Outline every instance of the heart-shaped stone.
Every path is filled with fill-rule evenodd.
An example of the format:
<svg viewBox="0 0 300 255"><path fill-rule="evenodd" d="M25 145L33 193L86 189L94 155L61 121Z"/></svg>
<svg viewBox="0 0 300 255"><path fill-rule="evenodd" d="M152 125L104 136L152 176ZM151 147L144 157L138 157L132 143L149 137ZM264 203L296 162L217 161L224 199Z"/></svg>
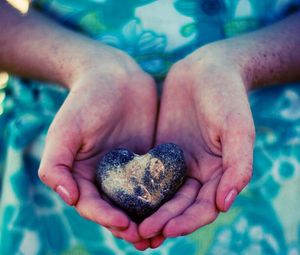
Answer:
<svg viewBox="0 0 300 255"><path fill-rule="evenodd" d="M186 172L186 167L183 152L178 145L170 143L166 144L162 144L152 149L146 154L141 156L133 153L126 149L116 149L105 154L101 161L97 170L96 179L99 187L115 204L127 212L134 221L139 222L156 211L163 203L170 199L182 184L184 180Z"/></svg>

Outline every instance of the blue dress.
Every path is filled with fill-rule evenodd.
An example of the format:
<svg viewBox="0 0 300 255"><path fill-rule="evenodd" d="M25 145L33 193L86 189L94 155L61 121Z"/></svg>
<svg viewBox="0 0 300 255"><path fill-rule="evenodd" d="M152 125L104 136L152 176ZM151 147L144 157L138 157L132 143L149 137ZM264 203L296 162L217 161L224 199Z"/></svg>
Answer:
<svg viewBox="0 0 300 255"><path fill-rule="evenodd" d="M0 202L0 255L23 254L109 254L132 255L141 253L125 242L115 238L105 229L80 217L73 208L66 206L54 192L40 182L37 172L48 126L68 93L64 88L11 76L7 82L3 71L0 75L0 183L1 187ZM240 254L247 255L263 255L267 254L286 255L300 254L300 158L300 88L291 84L253 91L249 96L257 133L254 157L254 175L252 181L239 196L229 212L220 215L215 222L187 236L168 240L159 248L154 251L148 250L142 254L165 255L197 254L228 255ZM254 30L279 20L300 7L300 0L151 0L35 0L32 7L57 20L63 25L80 32L101 42L122 49L132 56L147 73L151 74L160 83L173 63L207 43Z"/></svg>

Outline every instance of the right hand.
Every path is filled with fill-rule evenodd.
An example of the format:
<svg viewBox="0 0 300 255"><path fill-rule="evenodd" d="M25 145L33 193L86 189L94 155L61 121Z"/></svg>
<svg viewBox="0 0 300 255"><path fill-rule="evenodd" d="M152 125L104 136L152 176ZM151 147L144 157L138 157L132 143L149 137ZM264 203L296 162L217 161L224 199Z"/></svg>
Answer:
<svg viewBox="0 0 300 255"><path fill-rule="evenodd" d="M93 60L85 66L79 66L77 79L70 86L70 92L54 119L49 129L44 152L39 171L39 177L44 183L58 193L67 204L74 206L80 215L85 218L93 221L109 229L114 235L134 244L138 250L149 247L149 241L142 239L138 233L136 224L123 212L105 200L95 184L95 172L99 161L105 152L118 147L125 147L139 153L145 153L152 147L157 107L157 98L155 84L152 78L143 72L131 58L119 50L106 46L100 46L92 53Z"/></svg>

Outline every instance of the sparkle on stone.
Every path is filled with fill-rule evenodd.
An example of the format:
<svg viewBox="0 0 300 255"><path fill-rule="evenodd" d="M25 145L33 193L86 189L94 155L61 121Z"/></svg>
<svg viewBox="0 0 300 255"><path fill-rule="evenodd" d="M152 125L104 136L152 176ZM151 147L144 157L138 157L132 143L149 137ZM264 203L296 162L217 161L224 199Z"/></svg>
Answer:
<svg viewBox="0 0 300 255"><path fill-rule="evenodd" d="M139 222L156 211L163 203L170 199L183 183L185 177L186 169L183 152L180 147L171 143L159 145L144 155L138 155L131 152L126 149L116 149L107 153L102 159L97 170L97 183L100 189L119 207L126 211L134 221Z"/></svg>

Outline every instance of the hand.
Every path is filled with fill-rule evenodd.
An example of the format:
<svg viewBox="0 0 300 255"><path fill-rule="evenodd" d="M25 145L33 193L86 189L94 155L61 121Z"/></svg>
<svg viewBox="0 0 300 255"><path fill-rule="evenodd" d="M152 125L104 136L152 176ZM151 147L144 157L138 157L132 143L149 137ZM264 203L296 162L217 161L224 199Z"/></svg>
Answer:
<svg viewBox="0 0 300 255"><path fill-rule="evenodd" d="M148 247L148 241L141 239L138 233L136 224L132 221L121 211L103 199L95 184L95 171L102 155L106 152L117 147L126 147L138 153L145 153L152 147L153 141L157 102L156 90L152 78L141 71L131 58L124 53L110 47L102 46L92 52L93 60L78 68L78 76L70 86L70 92L49 128L44 152L39 171L39 176L43 182L57 192L67 204L73 205L81 216L110 229L113 234L135 244L139 247Z"/></svg>
<svg viewBox="0 0 300 255"><path fill-rule="evenodd" d="M183 148L188 169L187 180L183 186L170 201L166 203L155 213L143 221L139 227L139 231L142 237L147 238L163 236L168 237L174 237L188 234L215 220L218 215L219 211L227 211L237 195L248 183L252 174L252 166L254 134L254 127L245 87L245 83L238 68L226 58L216 44L198 50L173 66L168 75L164 86L159 116L156 143L174 142Z"/></svg>

